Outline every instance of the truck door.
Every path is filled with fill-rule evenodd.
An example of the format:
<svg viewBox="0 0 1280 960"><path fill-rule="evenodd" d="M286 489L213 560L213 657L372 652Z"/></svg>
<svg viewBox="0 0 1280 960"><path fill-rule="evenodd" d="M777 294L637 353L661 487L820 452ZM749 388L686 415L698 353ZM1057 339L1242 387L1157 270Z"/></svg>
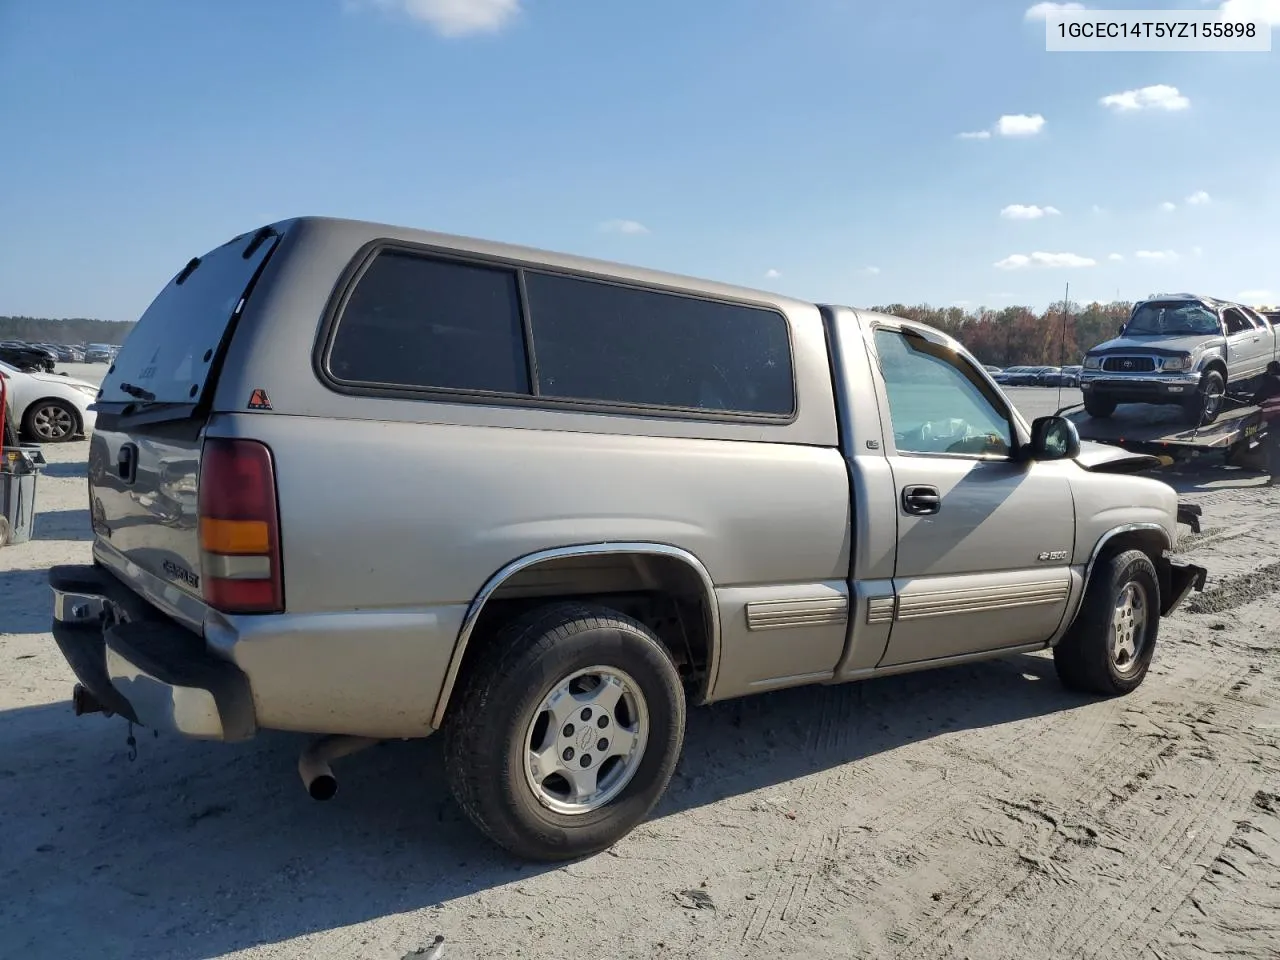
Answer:
<svg viewBox="0 0 1280 960"><path fill-rule="evenodd" d="M1234 385L1262 374L1272 358L1274 342L1266 336L1267 332L1255 325L1243 311L1235 308L1227 308L1223 314L1224 333L1227 341L1229 373L1230 382Z"/></svg>
<svg viewBox="0 0 1280 960"><path fill-rule="evenodd" d="M1008 403L972 362L936 335L913 327L880 325L872 333L883 416L892 424L885 436L896 493L898 540L894 582L896 605L890 639L880 666L932 660L1049 640L1066 612L1071 585L1070 566L1075 531L1074 507L1064 464L1037 464L1016 458L1017 436Z"/></svg>

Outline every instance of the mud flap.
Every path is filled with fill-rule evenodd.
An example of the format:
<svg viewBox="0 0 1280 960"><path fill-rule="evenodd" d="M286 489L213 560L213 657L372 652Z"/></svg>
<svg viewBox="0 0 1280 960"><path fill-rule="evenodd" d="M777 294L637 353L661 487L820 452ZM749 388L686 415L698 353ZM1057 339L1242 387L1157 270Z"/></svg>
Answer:
<svg viewBox="0 0 1280 960"><path fill-rule="evenodd" d="M1202 567L1172 558L1166 558L1168 591L1162 595L1161 616L1167 617L1177 610L1191 592L1203 590L1207 576L1207 570Z"/></svg>
<svg viewBox="0 0 1280 960"><path fill-rule="evenodd" d="M1202 514L1201 505L1187 502L1179 502L1177 506L1177 522L1189 526L1195 534L1199 534L1201 529L1200 524L1200 518Z"/></svg>

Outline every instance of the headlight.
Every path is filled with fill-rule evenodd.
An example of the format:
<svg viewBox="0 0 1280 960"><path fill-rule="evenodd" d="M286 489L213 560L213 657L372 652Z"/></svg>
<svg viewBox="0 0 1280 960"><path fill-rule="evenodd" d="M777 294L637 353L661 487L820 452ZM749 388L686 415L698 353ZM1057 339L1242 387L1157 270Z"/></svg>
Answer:
<svg viewBox="0 0 1280 960"><path fill-rule="evenodd" d="M1100 369L1102 358L1099 356L1086 356L1083 362L1083 368L1091 370Z"/></svg>
<svg viewBox="0 0 1280 960"><path fill-rule="evenodd" d="M1188 353L1184 355L1164 358L1161 363L1161 369L1165 371L1189 371L1193 365L1193 359Z"/></svg>
<svg viewBox="0 0 1280 960"><path fill-rule="evenodd" d="M77 384L72 385L83 394L91 398L96 398L99 389L88 385Z"/></svg>

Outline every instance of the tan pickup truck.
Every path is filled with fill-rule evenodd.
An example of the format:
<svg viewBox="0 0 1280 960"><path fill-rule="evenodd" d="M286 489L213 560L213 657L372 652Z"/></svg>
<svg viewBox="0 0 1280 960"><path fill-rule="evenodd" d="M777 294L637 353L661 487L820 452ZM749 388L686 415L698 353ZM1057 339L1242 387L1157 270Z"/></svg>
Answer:
<svg viewBox="0 0 1280 960"><path fill-rule="evenodd" d="M447 777L462 808L487 836L523 857L558 860L603 850L646 817L665 790L681 752L687 706L804 684L830 684L1048 648L1069 687L1107 696L1133 691L1148 673L1160 623L1206 575L1173 556L1181 510L1171 487L1131 472L1140 462L1115 449L1081 444L1072 424L1056 416L1026 423L979 364L946 335L902 319L534 250L369 223L303 218L267 226L188 262L145 312L103 382L88 462L94 565L53 569L54 635L77 675L76 708L198 738L243 741L262 728L318 734L299 764L313 797L334 794L333 758L379 740L444 735Z"/></svg>

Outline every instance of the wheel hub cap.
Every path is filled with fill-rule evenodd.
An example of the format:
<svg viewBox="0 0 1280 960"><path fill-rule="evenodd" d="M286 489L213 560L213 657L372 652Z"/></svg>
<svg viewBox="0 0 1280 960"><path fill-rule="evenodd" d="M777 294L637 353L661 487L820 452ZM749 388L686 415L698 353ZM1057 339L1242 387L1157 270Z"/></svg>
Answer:
<svg viewBox="0 0 1280 960"><path fill-rule="evenodd" d="M69 434L74 427L71 415L62 407L46 406L38 409L33 416L32 423L35 432L43 439L57 439Z"/></svg>
<svg viewBox="0 0 1280 960"><path fill-rule="evenodd" d="M1145 641L1148 608L1145 590L1138 583L1130 582L1121 591L1116 602L1111 623L1112 636L1111 653L1113 665L1119 673L1128 673L1135 669Z"/></svg>
<svg viewBox="0 0 1280 960"><path fill-rule="evenodd" d="M644 697L634 679L618 668L599 666L576 672L557 683L534 712L524 743L526 781L540 803L555 812L568 815L588 813L612 801L632 779L643 755L649 731L649 717Z"/></svg>

